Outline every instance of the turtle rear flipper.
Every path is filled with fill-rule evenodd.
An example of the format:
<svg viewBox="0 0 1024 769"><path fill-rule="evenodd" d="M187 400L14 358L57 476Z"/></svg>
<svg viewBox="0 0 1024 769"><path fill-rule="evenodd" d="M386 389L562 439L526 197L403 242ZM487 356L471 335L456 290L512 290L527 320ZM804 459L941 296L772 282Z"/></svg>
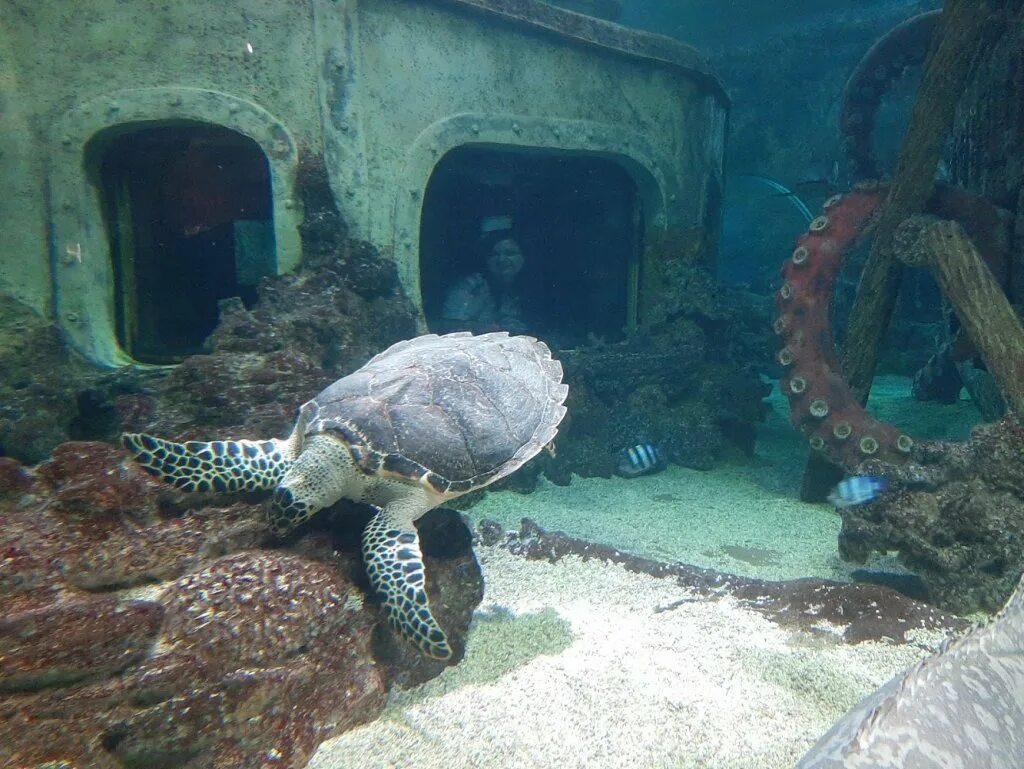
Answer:
<svg viewBox="0 0 1024 769"><path fill-rule="evenodd" d="M266 441L234 440L204 442L196 441L178 443L143 433L127 433L122 435L122 443L139 465L149 473L186 491L213 492L230 492L268 490L276 487L294 460L295 450L292 439L286 440L271 439Z"/></svg>
<svg viewBox="0 0 1024 769"><path fill-rule="evenodd" d="M366 570L372 586L383 598L387 612L389 625L427 656L441 660L451 659L452 652L448 639L432 614L426 591L424 566L417 532L413 521L424 512L419 506L410 513L408 506L397 502L380 509L367 525L363 533L363 553Z"/></svg>

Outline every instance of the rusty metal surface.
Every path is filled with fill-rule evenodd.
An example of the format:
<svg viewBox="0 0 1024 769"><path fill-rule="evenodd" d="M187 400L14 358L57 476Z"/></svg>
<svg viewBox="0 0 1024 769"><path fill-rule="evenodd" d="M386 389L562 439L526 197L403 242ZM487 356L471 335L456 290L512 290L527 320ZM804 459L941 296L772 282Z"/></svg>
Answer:
<svg viewBox="0 0 1024 769"><path fill-rule="evenodd" d="M638 30L563 9L538 0L426 0L438 5L459 7L471 12L481 13L591 46L613 50L617 53L654 62L684 71L728 108L729 100L722 83L707 61L695 48L668 37Z"/></svg>

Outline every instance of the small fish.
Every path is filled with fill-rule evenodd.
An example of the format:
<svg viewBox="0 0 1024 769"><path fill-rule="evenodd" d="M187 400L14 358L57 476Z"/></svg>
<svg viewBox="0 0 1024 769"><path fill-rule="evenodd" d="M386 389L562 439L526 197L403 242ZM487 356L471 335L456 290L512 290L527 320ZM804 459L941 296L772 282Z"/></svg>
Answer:
<svg viewBox="0 0 1024 769"><path fill-rule="evenodd" d="M619 475L626 477L635 477L647 473L652 473L665 468L666 459L661 451L651 443L642 443L622 450L617 454L616 471Z"/></svg>
<svg viewBox="0 0 1024 769"><path fill-rule="evenodd" d="M889 482L884 478L875 476L852 476L841 481L828 495L828 501L840 509L870 502L886 490Z"/></svg>

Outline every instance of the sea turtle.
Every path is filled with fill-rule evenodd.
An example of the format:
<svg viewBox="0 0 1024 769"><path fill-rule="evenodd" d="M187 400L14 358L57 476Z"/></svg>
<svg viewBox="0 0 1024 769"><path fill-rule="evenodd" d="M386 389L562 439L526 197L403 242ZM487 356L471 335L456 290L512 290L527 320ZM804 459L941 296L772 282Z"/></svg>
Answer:
<svg viewBox="0 0 1024 769"><path fill-rule="evenodd" d="M378 510L363 532L363 555L371 586L383 596L390 625L428 656L447 660L452 654L447 638L430 611L415 521L431 509L466 492L483 487L515 471L553 440L566 409L567 386L562 383L562 366L538 339L499 332L476 335L460 332L440 336L431 334L394 344L353 373L338 380L300 407L293 431L287 439L194 441L178 443L145 434L123 434L122 443L145 470L187 491L238 491L275 490L268 510L271 527L281 535L342 498L368 503Z"/></svg>

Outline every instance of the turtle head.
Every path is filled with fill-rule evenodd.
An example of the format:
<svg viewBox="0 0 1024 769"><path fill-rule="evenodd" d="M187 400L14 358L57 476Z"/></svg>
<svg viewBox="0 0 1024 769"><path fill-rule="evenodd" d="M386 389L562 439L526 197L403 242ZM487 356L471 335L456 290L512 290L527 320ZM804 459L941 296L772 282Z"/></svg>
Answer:
<svg viewBox="0 0 1024 769"><path fill-rule="evenodd" d="M333 504L342 498L358 496L358 473L347 447L343 441L328 433L319 433L306 437L299 455L284 475L277 487L271 501L268 513L271 527L279 535L285 534L314 515L318 511Z"/></svg>
<svg viewBox="0 0 1024 769"><path fill-rule="evenodd" d="M271 527L276 534L285 535L290 530L313 515L316 511L310 509L310 503L305 499L299 496L282 482L274 492L270 505L269 516Z"/></svg>

